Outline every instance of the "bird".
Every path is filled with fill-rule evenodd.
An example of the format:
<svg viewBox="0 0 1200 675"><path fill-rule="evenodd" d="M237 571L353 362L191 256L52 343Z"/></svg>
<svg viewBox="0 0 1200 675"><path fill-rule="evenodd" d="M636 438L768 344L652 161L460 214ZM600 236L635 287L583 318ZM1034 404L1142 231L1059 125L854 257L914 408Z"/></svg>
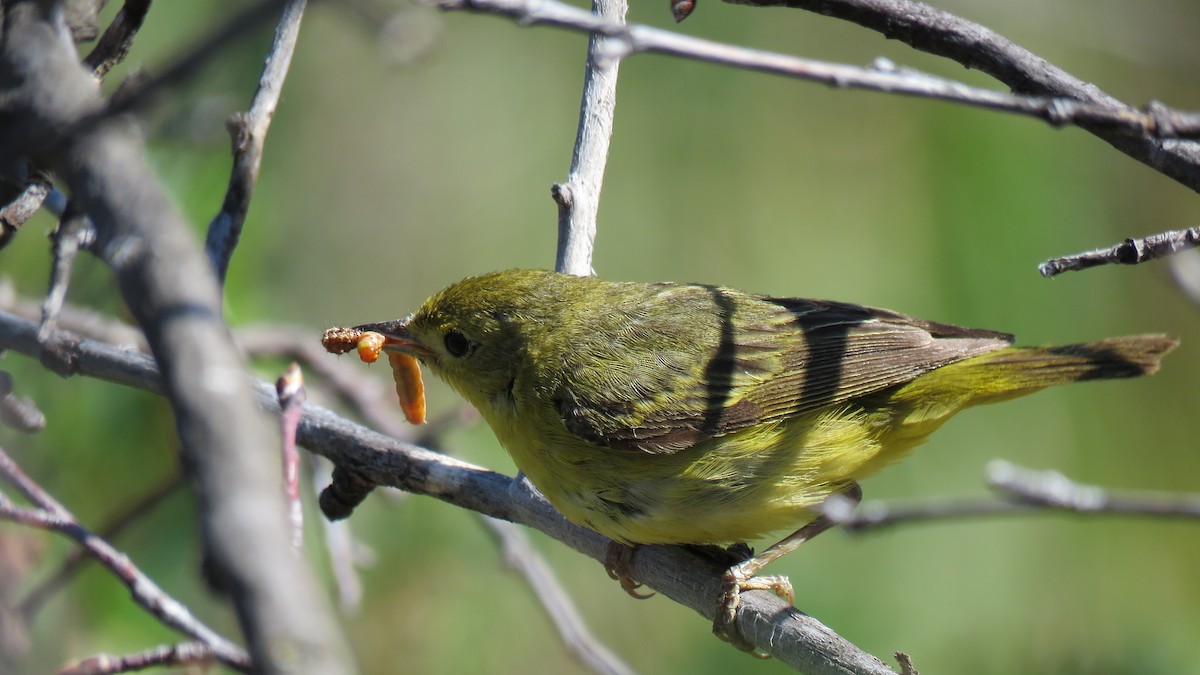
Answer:
<svg viewBox="0 0 1200 675"><path fill-rule="evenodd" d="M837 493L859 499L859 481L905 456L956 413L976 405L1007 400L1050 386L1085 380L1135 377L1157 371L1161 357L1178 345L1176 338L1155 334L1110 338L1082 345L1020 347L1009 334L929 321L892 311L836 301L758 295L708 284L620 282L534 269L512 269L466 278L435 294L405 319L357 326L357 330L383 334L382 351L413 357L477 408L518 468L566 519L604 535L623 547L651 544L730 546L786 530L794 533L758 554L731 565L724 575L713 632L746 651L756 648L734 627L740 592L767 588L793 600L786 577L757 575L764 566L835 524L821 513L824 500ZM631 594L637 585L615 559L608 564Z"/></svg>

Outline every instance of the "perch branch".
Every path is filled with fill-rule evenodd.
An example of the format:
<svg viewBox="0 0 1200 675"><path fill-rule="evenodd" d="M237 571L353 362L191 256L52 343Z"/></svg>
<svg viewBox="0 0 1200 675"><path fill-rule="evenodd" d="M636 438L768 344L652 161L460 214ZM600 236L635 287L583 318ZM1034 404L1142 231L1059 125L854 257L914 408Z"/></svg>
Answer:
<svg viewBox="0 0 1200 675"><path fill-rule="evenodd" d="M322 408L307 405L298 432L301 445L372 482L430 496L490 516L534 527L599 561L604 559L609 541L594 532L569 523L525 481L510 478L408 443L397 441L345 420ZM781 661L810 674L893 674L892 669L768 591L744 592L738 611L738 625L743 634ZM639 548L631 563L631 574L666 596L712 620L725 569L714 559L682 547L647 546ZM159 374L151 358L143 354L121 351L93 340L72 340L77 373L155 392L163 390ZM0 311L0 347L31 355L37 354L36 324ZM259 404L273 412L278 411L273 387L261 382L257 386Z"/></svg>

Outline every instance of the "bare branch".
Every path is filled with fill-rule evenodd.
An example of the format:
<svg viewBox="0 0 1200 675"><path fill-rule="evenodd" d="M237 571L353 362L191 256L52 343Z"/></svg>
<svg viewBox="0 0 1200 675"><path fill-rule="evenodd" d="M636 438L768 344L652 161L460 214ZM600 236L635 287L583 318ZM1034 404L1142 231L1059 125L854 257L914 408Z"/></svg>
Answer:
<svg viewBox="0 0 1200 675"><path fill-rule="evenodd" d="M1075 99L1065 96L1028 96L978 88L909 69L900 69L881 59L872 69L826 62L709 41L643 25L627 25L602 19L554 0L429 0L442 9L483 12L513 17L523 25L546 25L610 36L608 58L616 60L639 52L659 53L822 83L841 88L854 88L947 101L988 109L1004 111L1041 119L1055 126L1074 124L1093 130L1110 130L1114 146L1123 138L1141 142L1142 137L1183 133L1200 135L1200 114L1166 111L1159 105L1151 106L1147 112L1137 111L1108 98L1095 100ZM1200 188L1200 159L1192 157L1187 166L1195 175L1196 186ZM1150 164L1174 178L1191 185L1162 166Z"/></svg>
<svg viewBox="0 0 1200 675"><path fill-rule="evenodd" d="M360 565L367 564L363 559L369 557L361 552L363 545L354 539L349 520L333 521L323 518L319 518L325 533L324 541L326 550L329 554L330 566L338 591L339 605L343 613L350 614L356 613L361 605L363 589L357 570ZM318 455L312 455L312 482L315 492L319 493L330 481L333 467L329 461Z"/></svg>
<svg viewBox="0 0 1200 675"><path fill-rule="evenodd" d="M214 56L223 52L222 47L244 35L272 17L285 0L258 0L230 18L218 28L205 36L175 61L152 78L140 83L131 93L110 99L105 105L89 100L86 106L81 106L83 95L77 92L59 101L60 109L53 114L45 107L32 111L26 109L30 96L28 91L13 91L7 99L0 97L11 115L10 123L0 128L0 157L42 156L61 152L59 145L69 139L84 136L114 118L148 104L165 90L192 75L210 62ZM44 21L54 20L53 12L48 17L39 9L21 6L30 4L30 0L13 2L6 12L5 31L11 33L16 25L6 19L10 15L24 17L23 11L36 14ZM53 81L49 84L40 81L36 67L15 62L0 65L0 72L7 70L36 76L26 80L23 86L49 86L60 83ZM97 99L93 82L86 98ZM45 123L48 119L57 123L47 130ZM79 65L72 49L72 60L77 69ZM12 11L20 6L22 12Z"/></svg>
<svg viewBox="0 0 1200 675"><path fill-rule="evenodd" d="M116 65L124 60L132 46L133 40L140 29L152 0L126 0L123 6L99 40L93 50L84 60L84 64L91 69L95 77L102 78Z"/></svg>
<svg viewBox="0 0 1200 675"><path fill-rule="evenodd" d="M839 495L831 496L824 505L824 515L851 532L861 532L910 523L1014 514L1045 514L1063 510L1094 514L1158 516L1200 518L1200 494L1184 494L1144 491L1115 490L1072 482L1059 472L1030 470L1002 460L992 460L986 470L988 486L1001 493L1002 501L989 497L928 499L903 503L876 501L857 504Z"/></svg>
<svg viewBox="0 0 1200 675"><path fill-rule="evenodd" d="M4 451L0 448L0 477L16 487L36 508L30 509L16 506L0 493L0 518L50 530L69 537L82 546L114 575L128 587L134 601L167 626L207 646L220 661L248 670L249 660L245 652L196 619L184 605L168 595L125 556L106 541L96 536L81 526L70 512L23 472Z"/></svg>
<svg viewBox="0 0 1200 675"><path fill-rule="evenodd" d="M559 207L556 271L582 276L592 275L592 258L602 183L613 130L620 59L607 56L613 51L612 38L599 33L590 34L577 134L567 181L553 186L552 195ZM592 14L615 24L623 24L628 7L626 0L592 0Z"/></svg>
<svg viewBox="0 0 1200 675"><path fill-rule="evenodd" d="M90 216L97 232L96 253L112 268L127 305L145 331L151 349L164 370L161 384L172 406L188 472L199 496L200 531L213 580L230 593L258 670L275 673L286 667L278 660L282 653L304 653L303 672L340 673L353 671L336 623L305 561L292 554L286 538L278 473L267 455L255 450L275 445L273 430L255 405L243 365L221 318L220 294L210 266L145 161L141 138L125 119L110 118L111 110L99 97L93 76L81 67L53 12L45 12L38 2L6 3L0 54L0 81L19 83L4 93L9 104L0 153L41 151L29 160L56 171L71 191L71 198ZM231 35L246 29L234 26ZM146 88L131 97L145 96Z"/></svg>
<svg viewBox="0 0 1200 675"><path fill-rule="evenodd" d="M513 523L484 516L480 519L500 544L504 560L509 567L524 578L552 622L558 630L563 641L569 650L584 666L601 675L632 675L633 670L592 635L564 589L546 563L533 547L527 535Z"/></svg>
<svg viewBox="0 0 1200 675"><path fill-rule="evenodd" d="M967 67L988 73L1019 93L1063 98L1108 108L1115 114L1135 111L1096 87L1081 80L985 27L923 3L910 0L726 0L738 4L793 7L849 21L879 32L888 38L900 40L916 49L951 59ZM1098 136L1117 149L1194 190L1200 191L1200 144L1192 141L1169 140L1173 114L1157 115L1166 108L1152 102L1146 109L1144 122L1127 127L1094 120L1079 120L1079 126ZM1181 128L1194 126L1194 112L1181 115L1189 120Z"/></svg>
<svg viewBox="0 0 1200 675"><path fill-rule="evenodd" d="M864 502L860 505L840 495L833 495L825 501L823 513L840 526L851 532L868 532L904 524L1020 513L1037 512L1037 508L1032 505L999 500L993 497L959 498L943 498L894 503L876 500Z"/></svg>
<svg viewBox="0 0 1200 675"><path fill-rule="evenodd" d="M289 0L278 23L273 42L267 55L257 91L247 112L235 114L228 119L226 125L232 139L234 160L228 188L221 210L210 224L206 244L206 249L220 283L224 283L230 259L240 237L260 168L265 139L281 93L297 40L306 0Z"/></svg>
<svg viewBox="0 0 1200 675"><path fill-rule="evenodd" d="M114 517L96 533L101 539L111 542L132 523L147 514L168 497L179 489L183 482L182 475L176 472L160 482ZM31 622L39 610L50 597L69 582L91 559L85 555L85 549L78 549L67 555L58 571L30 591L16 606L17 610L26 622Z"/></svg>
<svg viewBox="0 0 1200 675"><path fill-rule="evenodd" d="M197 666L203 668L221 659L207 646L201 643L190 642L173 645L165 645L135 654L118 656L100 655L81 660L65 667L59 671L59 675L108 675L165 666ZM250 672L248 659L245 663L223 663L240 672Z"/></svg>
<svg viewBox="0 0 1200 675"><path fill-rule="evenodd" d="M34 433L40 431L45 427L46 417L31 399L16 395L13 390L13 379L9 372L0 370L0 422L23 433Z"/></svg>
<svg viewBox="0 0 1200 675"><path fill-rule="evenodd" d="M58 225L52 236L53 244L51 275L49 288L42 305L39 339L45 343L56 327L69 287L73 263L79 249L88 247L93 242L95 234L86 216L69 202Z"/></svg>
<svg viewBox="0 0 1200 675"><path fill-rule="evenodd" d="M373 432L319 407L307 405L297 434L301 445L361 477L367 484L386 485L429 496L490 516L534 527L597 560L603 560L610 540L590 530L571 524L527 483ZM895 674L892 670L820 623L767 591L745 591L738 609L738 626L743 634L780 661L814 675L837 674ZM669 598L691 608L712 621L725 567L711 558L683 547L645 546L638 549L631 562L631 574ZM77 373L160 393L160 376L151 359L145 355L117 350L86 338L75 343ZM0 347L31 355L37 354L36 324L0 311ZM277 410L273 388L261 382L257 385L259 404L272 411Z"/></svg>
<svg viewBox="0 0 1200 675"><path fill-rule="evenodd" d="M71 304L64 304L59 313L57 325L65 330L122 348L133 349L145 352L149 351L145 338L141 331L135 327L101 312ZM19 295L9 279L0 279L0 309L11 313L22 318L40 321L43 311L41 303Z"/></svg>
<svg viewBox="0 0 1200 675"><path fill-rule="evenodd" d="M302 372L298 364L293 362L275 384L281 413L280 418L285 491L292 534L292 544L297 551L303 550L303 513L299 487L300 481L300 458L296 445L296 430L306 396Z"/></svg>
<svg viewBox="0 0 1200 675"><path fill-rule="evenodd" d="M1035 471L1000 460L994 460L987 467L987 480L990 487L1021 503L1083 513L1092 513L1200 518L1200 494L1178 494L1154 491L1112 490L1097 486L1077 483L1055 471Z"/></svg>
<svg viewBox="0 0 1200 675"><path fill-rule="evenodd" d="M28 181L22 191L12 201L0 208L0 248L6 246L15 235L21 226L40 208L52 189L50 182L39 176Z"/></svg>
<svg viewBox="0 0 1200 675"><path fill-rule="evenodd" d="M1185 230L1169 231L1138 239L1131 238L1106 249L1099 249L1048 260L1038 266L1039 273L1046 278L1051 278L1065 271L1078 271L1109 264L1132 265L1168 256L1183 250L1194 248L1200 244L1200 227L1195 227Z"/></svg>

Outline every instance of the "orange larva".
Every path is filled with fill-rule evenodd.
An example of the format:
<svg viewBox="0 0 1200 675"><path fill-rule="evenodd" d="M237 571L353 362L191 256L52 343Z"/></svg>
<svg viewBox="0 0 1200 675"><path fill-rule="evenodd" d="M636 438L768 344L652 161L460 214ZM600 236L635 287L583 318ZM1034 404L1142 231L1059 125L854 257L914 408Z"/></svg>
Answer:
<svg viewBox="0 0 1200 675"><path fill-rule="evenodd" d="M416 359L410 355L394 352L388 352L388 358L393 370L395 385L401 408L407 420L413 424L421 424L425 423L426 407L422 378L419 365Z"/></svg>
<svg viewBox="0 0 1200 675"><path fill-rule="evenodd" d="M385 336L379 333L373 332L365 332L361 334L356 346L358 354L361 360L366 363L372 363L377 360L386 340Z"/></svg>

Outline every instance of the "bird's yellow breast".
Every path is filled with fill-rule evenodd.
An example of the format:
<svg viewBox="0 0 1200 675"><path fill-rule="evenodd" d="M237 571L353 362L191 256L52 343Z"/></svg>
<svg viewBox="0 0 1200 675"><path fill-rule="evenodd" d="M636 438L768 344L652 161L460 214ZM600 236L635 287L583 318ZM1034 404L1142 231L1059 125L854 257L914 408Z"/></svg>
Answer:
<svg viewBox="0 0 1200 675"><path fill-rule="evenodd" d="M891 425L860 409L843 408L802 416L778 423L760 425L709 440L679 453L649 456L639 451L603 448L570 435L559 420L522 421L519 408L498 408L483 412L500 441L529 479L567 519L628 544L722 544L752 540L775 531L798 528L812 519L825 497L884 465L878 459L896 449Z"/></svg>

